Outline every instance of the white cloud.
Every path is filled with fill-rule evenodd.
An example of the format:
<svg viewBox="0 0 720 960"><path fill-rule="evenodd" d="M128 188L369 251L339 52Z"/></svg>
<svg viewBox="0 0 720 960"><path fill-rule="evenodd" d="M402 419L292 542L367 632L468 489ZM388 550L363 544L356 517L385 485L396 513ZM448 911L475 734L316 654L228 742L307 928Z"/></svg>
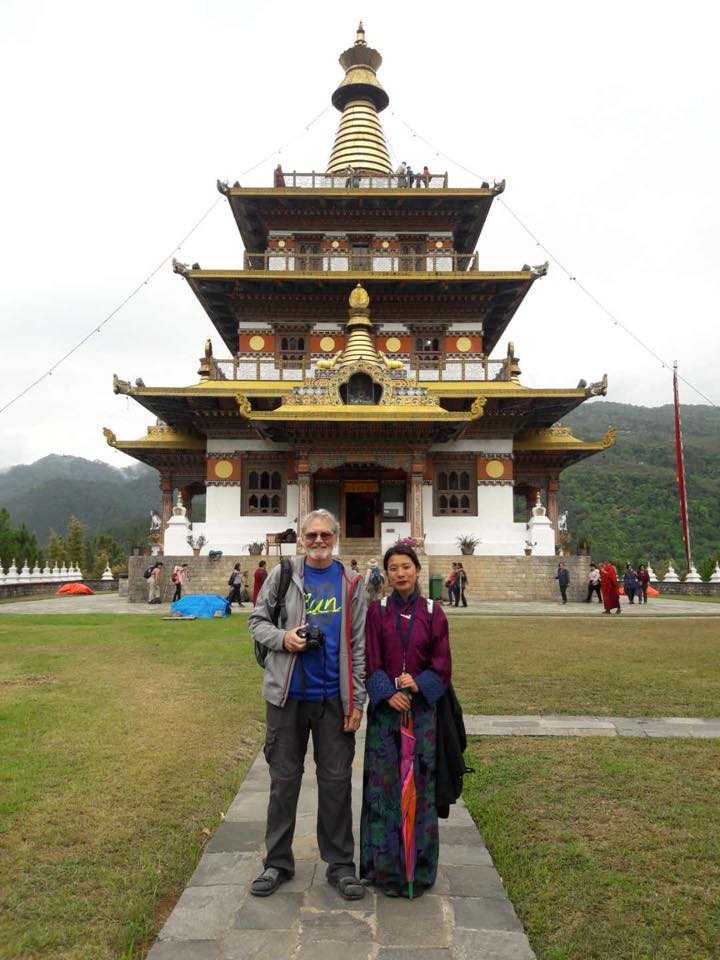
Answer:
<svg viewBox="0 0 720 960"><path fill-rule="evenodd" d="M490 7L475 3L392 5L371 0L362 5L368 39L386 58L380 75L392 101L382 119L396 159L443 168L447 163L405 128L402 119L459 162L485 176L507 177L506 201L633 332L715 399L720 335L715 317L720 293L716 256L720 226L720 139L715 114L720 82L715 65L716 11L705 4L686 3L681 18L672 6L608 2L599 7L521 2ZM120 6L70 0L65 3L5 3L0 9L0 82L4 91L5 145L0 176L3 361L0 405L34 379L106 315L163 256L215 198L215 177L232 179L294 135L325 106L342 75L336 57L354 37L355 15L345 4L312 8L290 3L127 2ZM166 268L136 299L51 377L0 416L0 465L58 452L127 462L103 443L101 425L124 437L141 435L149 418L138 406L111 393L111 373L155 384L193 383L204 339L212 334L217 353L224 354L219 338L185 283ZM670 375L601 314L556 267L533 288L510 328L527 384L565 386L609 372L611 400L656 404L670 401ZM494 205L479 246L482 266L514 267L546 258L499 204ZM186 245L181 258L208 266L235 266L243 254L234 222L224 201ZM323 168L338 119L333 109L280 155L285 169ZM242 182L270 184L274 155ZM475 182L455 165L449 165L452 184ZM682 400L699 402L686 388Z"/></svg>

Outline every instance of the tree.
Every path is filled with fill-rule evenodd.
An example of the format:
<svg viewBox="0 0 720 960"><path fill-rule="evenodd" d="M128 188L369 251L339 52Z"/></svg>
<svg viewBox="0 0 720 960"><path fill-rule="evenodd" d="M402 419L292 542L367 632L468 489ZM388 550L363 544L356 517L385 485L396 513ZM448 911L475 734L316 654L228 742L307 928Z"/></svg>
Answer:
<svg viewBox="0 0 720 960"><path fill-rule="evenodd" d="M61 566L66 563L66 550L65 541L53 530L51 530L46 551L46 555L51 566Z"/></svg>
<svg viewBox="0 0 720 960"><path fill-rule="evenodd" d="M74 516L69 517L65 542L66 544L67 563L80 565L85 559L85 525Z"/></svg>

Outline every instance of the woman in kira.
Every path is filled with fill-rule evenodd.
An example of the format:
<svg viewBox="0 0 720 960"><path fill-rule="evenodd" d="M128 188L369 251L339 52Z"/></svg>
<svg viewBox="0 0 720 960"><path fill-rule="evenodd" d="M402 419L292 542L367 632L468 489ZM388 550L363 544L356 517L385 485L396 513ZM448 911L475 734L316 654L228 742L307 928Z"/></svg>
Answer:
<svg viewBox="0 0 720 960"><path fill-rule="evenodd" d="M438 813L436 807L436 704L450 684L451 668L448 621L440 605L421 596L418 587L419 560L413 548L398 544L387 551L382 562L392 594L369 605L366 627L366 684L369 700L364 767L363 799L361 819L361 877L381 888L387 896L416 898L435 883L439 851Z"/></svg>

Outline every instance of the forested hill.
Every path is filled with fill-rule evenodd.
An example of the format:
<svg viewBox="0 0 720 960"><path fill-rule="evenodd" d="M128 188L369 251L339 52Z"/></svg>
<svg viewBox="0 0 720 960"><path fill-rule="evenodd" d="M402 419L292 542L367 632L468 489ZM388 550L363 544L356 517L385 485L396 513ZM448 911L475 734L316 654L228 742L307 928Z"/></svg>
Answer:
<svg viewBox="0 0 720 960"><path fill-rule="evenodd" d="M140 530L144 533L149 527L149 511L160 503L157 472L143 465L132 466L122 469L104 463L71 456L49 455L29 465L18 465L0 473L0 507L7 509L12 524L17 527L23 524L36 535L40 544L46 543L50 529L65 531L70 515L78 518L86 525L88 534L111 533L123 542L128 538L130 531Z"/></svg>
<svg viewBox="0 0 720 960"><path fill-rule="evenodd" d="M560 506L569 511L569 526L575 544L580 536L590 537L593 557L661 563L672 557L679 567L683 557L675 479L673 413L672 406L647 408L601 401L588 402L563 421L577 436L587 440L598 440L612 423L618 430L616 446L565 471L562 476ZM118 469L107 464L69 456L50 455L28 466L17 466L0 473L0 507L6 508L15 527L23 523L45 544L50 528L64 532L71 514L84 522L90 535L109 532L123 542L132 542L128 530L146 533L150 508L160 506L157 472L141 465ZM685 406L682 410L692 538L696 561L715 555L720 548L720 411L710 406ZM201 503L197 504L196 517L201 520Z"/></svg>
<svg viewBox="0 0 720 960"><path fill-rule="evenodd" d="M614 425L619 433L614 447L567 470L562 474L560 505L569 511L568 526L575 540L583 535L590 538L594 558L637 561L647 559L659 564L671 558L682 567L684 554L680 529L675 464L673 406L643 407L600 401L585 404L562 421L581 439L594 440L602 436L608 425ZM720 548L720 410L711 406L692 405L681 408L692 546L696 562L715 556Z"/></svg>

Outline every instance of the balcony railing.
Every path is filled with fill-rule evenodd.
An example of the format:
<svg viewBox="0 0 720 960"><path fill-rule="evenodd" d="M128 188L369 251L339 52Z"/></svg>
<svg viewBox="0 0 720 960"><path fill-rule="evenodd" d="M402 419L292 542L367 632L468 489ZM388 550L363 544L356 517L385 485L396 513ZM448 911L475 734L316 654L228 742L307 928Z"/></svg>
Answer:
<svg viewBox="0 0 720 960"><path fill-rule="evenodd" d="M301 272L345 272L352 271L366 273L456 273L476 272L479 268L478 252L471 254L443 253L414 253L410 254L376 253L351 254L338 252L316 253L305 253L275 251L263 253L244 253L244 269L250 271Z"/></svg>
<svg viewBox="0 0 720 960"><path fill-rule="evenodd" d="M431 173L424 177L422 173L413 173L411 184L407 177L396 174L388 175L372 175L352 174L348 171L334 175L318 172L305 173L293 171L291 172L275 173L273 185L278 188L325 189L357 189L361 190L374 189L448 189L448 173Z"/></svg>
<svg viewBox="0 0 720 960"><path fill-rule="evenodd" d="M506 359L494 360L483 358L448 358L431 361L421 356L414 356L406 361L406 377L419 382L469 382L506 381L510 379L510 370ZM306 356L301 359L285 360L281 358L239 356L234 358L216 359L209 379L216 380L293 381L304 381L314 378L316 358Z"/></svg>

